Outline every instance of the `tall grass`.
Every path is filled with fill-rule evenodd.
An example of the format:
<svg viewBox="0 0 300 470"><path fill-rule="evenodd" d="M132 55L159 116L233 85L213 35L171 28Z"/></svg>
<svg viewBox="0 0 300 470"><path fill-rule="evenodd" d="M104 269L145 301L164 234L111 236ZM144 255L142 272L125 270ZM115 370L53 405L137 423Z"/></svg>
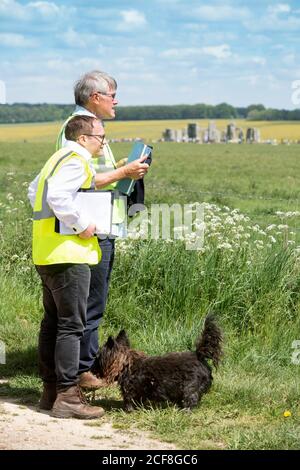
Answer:
<svg viewBox="0 0 300 470"><path fill-rule="evenodd" d="M291 234L285 218L276 216L275 210L286 210L288 206L275 207L263 227L259 226L251 205L246 215L235 209L230 199L228 207L210 200L204 210L206 227L203 250L187 252L184 240L130 240L117 242L117 255L112 277L109 299L104 321L100 329L101 340L122 328L127 329L133 345L152 355L169 351L193 349L195 341L201 330L204 316L210 311L215 312L224 331L225 358L216 377L214 388L192 416L187 416L174 408L163 410L139 410L131 416L112 410L112 417L119 426L139 425L184 448L299 448L299 384L297 380L299 366L291 363L292 342L300 337L300 266L297 236ZM36 357L37 337L42 311L40 281L31 262L31 209L26 197L28 183L51 152L50 147L24 144L13 148L4 143L0 148L1 185L0 192L0 338L7 345L7 365L0 365L0 376L10 378L10 384L0 386L0 393L26 397L36 400L40 383L37 377ZM185 190L208 188L209 183L200 172L201 167L209 165L203 154L194 154L195 147L191 145L186 172L180 167L182 146L159 146L161 167L157 164L149 180L148 202L164 201L164 191L169 202L188 202ZM225 178L219 183L225 192L233 183L242 192L244 174L235 174L233 179L224 169ZM287 148L281 164L281 171L284 179L286 161L296 162L297 156L292 148ZM265 187L271 190L269 176L261 174L261 181L255 191L261 195ZM209 156L212 167L220 161L220 152L211 146ZM260 173L266 162L257 158L253 169L248 161L249 172ZM227 155L231 162L246 161L250 154L240 153ZM280 155L276 159L276 170L272 176L274 186L280 175ZM288 421L282 416L285 409L292 410L292 418ZM181 188L182 192L168 192L168 184ZM293 206L294 215L293 224L297 223L297 206ZM127 147L116 146L118 153L126 152ZM169 173L167 168L171 158L173 163ZM176 172L176 157L179 167Z"/></svg>

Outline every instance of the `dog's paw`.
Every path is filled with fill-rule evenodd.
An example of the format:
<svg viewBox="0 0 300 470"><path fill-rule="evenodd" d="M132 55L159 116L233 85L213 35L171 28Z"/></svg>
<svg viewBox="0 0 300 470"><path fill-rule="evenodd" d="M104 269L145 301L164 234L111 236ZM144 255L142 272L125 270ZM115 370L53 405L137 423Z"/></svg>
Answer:
<svg viewBox="0 0 300 470"><path fill-rule="evenodd" d="M134 411L134 407L132 403L125 403L124 406L125 411L129 413Z"/></svg>

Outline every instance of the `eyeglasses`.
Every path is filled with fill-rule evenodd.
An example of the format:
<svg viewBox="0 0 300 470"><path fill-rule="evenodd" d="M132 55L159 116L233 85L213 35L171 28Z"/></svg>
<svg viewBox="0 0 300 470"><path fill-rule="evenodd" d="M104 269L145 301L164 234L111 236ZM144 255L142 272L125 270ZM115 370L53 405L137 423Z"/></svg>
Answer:
<svg viewBox="0 0 300 470"><path fill-rule="evenodd" d="M98 91L99 92L95 92L100 94L102 95L110 97L113 101L114 99L115 101L116 93L110 93Z"/></svg>
<svg viewBox="0 0 300 470"><path fill-rule="evenodd" d="M82 134L84 135L94 137L98 140L99 137L101 145L103 145L105 138L105 134L103 135L87 134Z"/></svg>

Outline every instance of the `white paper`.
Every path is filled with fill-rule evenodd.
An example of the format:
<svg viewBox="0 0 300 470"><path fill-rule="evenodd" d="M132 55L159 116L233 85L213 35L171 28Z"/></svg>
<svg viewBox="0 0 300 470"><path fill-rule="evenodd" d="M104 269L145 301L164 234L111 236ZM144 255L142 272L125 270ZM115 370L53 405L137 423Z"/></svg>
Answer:
<svg viewBox="0 0 300 470"><path fill-rule="evenodd" d="M112 193L108 191L94 191L90 192L78 192L75 197L74 202L79 212L84 214L90 221L96 225L96 234L107 235L111 234L112 214ZM60 220L59 229L60 234L69 235L74 233L73 229L67 226L62 222Z"/></svg>

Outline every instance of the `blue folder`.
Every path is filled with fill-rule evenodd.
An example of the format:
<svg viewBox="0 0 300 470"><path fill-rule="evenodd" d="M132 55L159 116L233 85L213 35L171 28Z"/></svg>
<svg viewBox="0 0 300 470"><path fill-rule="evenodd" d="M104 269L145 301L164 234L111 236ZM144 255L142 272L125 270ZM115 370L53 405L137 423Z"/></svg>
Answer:
<svg viewBox="0 0 300 470"><path fill-rule="evenodd" d="M152 152L152 148L141 141L137 141L139 142L135 142L128 157L128 159L127 164L136 160L143 156L148 156ZM116 189L118 190L124 194L129 196L132 192L136 181L130 178L126 178L121 180L117 182Z"/></svg>

